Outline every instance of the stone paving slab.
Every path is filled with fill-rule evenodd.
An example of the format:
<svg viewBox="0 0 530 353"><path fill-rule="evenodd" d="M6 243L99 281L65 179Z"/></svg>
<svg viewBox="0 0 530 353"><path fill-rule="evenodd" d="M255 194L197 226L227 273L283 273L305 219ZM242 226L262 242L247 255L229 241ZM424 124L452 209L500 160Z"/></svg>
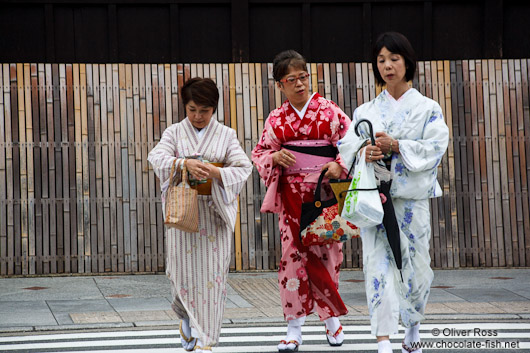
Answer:
<svg viewBox="0 0 530 353"><path fill-rule="evenodd" d="M130 322L151 321L170 321L171 318L167 315L166 311L160 310L155 311L126 311L119 314L124 322Z"/></svg>
<svg viewBox="0 0 530 353"><path fill-rule="evenodd" d="M75 324L85 324L102 323L106 323L123 322L121 316L116 312L88 312L84 313L71 313L70 316Z"/></svg>
<svg viewBox="0 0 530 353"><path fill-rule="evenodd" d="M450 302L445 304L445 305L454 310L458 313L475 314L487 314L502 313L506 312L500 308L495 306L488 303L453 302Z"/></svg>
<svg viewBox="0 0 530 353"><path fill-rule="evenodd" d="M501 301L521 301L526 299L508 290L500 288L491 288L486 291L481 288L457 288L453 289L447 289L446 291L459 297L469 302L478 302Z"/></svg>
<svg viewBox="0 0 530 353"><path fill-rule="evenodd" d="M110 305L118 312L125 311L154 310L171 310L171 304L166 298L162 297L163 298L157 297L159 298L127 298L117 299L111 298L107 299Z"/></svg>

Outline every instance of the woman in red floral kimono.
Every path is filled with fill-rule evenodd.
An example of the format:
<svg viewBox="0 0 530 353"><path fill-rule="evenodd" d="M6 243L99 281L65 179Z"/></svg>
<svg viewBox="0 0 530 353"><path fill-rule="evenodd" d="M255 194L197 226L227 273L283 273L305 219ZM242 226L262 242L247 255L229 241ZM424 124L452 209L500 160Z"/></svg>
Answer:
<svg viewBox="0 0 530 353"><path fill-rule="evenodd" d="M321 171L327 168L324 181L322 200L332 198L332 192L326 178L345 178L347 171L336 149L337 141L345 135L351 121L335 103L309 91L309 76L305 59L294 50L288 50L277 55L274 61L273 75L277 85L287 98L282 106L272 111L266 121L261 139L252 152L252 159L268 189L260 211L279 213L279 223L282 246L282 256L279 268L279 286L284 315L288 322L287 337L278 344L279 352L294 352L302 342L301 328L307 315L316 312L326 326L326 337L330 345L338 347L345 338L338 317L346 314L347 310L338 292L339 272L343 258L342 243L336 243L306 247L301 242L299 236L301 207L303 202L312 202L317 181Z"/></svg>

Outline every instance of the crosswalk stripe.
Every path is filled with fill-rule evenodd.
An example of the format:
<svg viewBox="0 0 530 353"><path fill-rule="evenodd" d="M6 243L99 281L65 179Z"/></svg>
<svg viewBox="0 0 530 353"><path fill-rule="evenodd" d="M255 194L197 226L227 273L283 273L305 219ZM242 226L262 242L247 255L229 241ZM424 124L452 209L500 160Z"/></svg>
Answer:
<svg viewBox="0 0 530 353"><path fill-rule="evenodd" d="M114 331L76 333L46 334L0 337L0 352L56 352L67 353L66 350L73 350L78 353L82 352L99 353L97 352L128 353L143 352L147 353L184 352L179 343L178 329L171 329ZM463 340L486 341L486 340L503 342L512 341L519 341L518 349L530 349L530 324L524 323L452 323L447 324L425 324L421 326L421 340L434 342L442 340L453 341ZM273 327L222 328L219 346L214 349L215 353L266 352L276 352L276 345L285 335L286 326L271 326ZM370 326L364 325L344 325L345 341L341 347L331 347L327 345L322 326L306 326L302 327L304 344L299 348L301 352L336 352L365 350L366 351L377 351L377 345L370 331ZM495 336L477 337L473 333L475 328L482 330L495 330ZM394 349L400 349L399 341L403 336L403 327L398 335L391 336ZM448 349L432 347L428 349L442 351ZM462 337L462 331L470 330L467 336ZM443 333L437 335L433 333L434 328ZM97 351L103 347L109 347L109 349Z"/></svg>

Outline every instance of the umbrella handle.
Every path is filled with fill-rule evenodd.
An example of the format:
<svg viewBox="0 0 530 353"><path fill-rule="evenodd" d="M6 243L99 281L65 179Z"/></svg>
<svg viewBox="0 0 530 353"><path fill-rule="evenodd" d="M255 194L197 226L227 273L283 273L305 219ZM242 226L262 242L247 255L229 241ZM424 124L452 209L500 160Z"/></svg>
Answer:
<svg viewBox="0 0 530 353"><path fill-rule="evenodd" d="M375 146L375 140L373 132L373 128L372 124L369 120L365 119L361 119L355 124L354 129L355 133L360 137L360 133L358 128L361 123L365 123L368 124L369 128L370 137L372 145Z"/></svg>

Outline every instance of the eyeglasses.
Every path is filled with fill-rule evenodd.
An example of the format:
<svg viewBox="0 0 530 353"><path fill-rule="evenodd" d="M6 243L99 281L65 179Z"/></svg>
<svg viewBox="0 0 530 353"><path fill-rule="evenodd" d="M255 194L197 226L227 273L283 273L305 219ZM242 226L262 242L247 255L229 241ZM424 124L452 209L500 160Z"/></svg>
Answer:
<svg viewBox="0 0 530 353"><path fill-rule="evenodd" d="M309 78L310 74L306 73L304 74L303 74L298 77L290 77L283 79L279 80L279 82L287 83L293 85L291 84L295 84L297 80L301 80L299 81L304 82Z"/></svg>

